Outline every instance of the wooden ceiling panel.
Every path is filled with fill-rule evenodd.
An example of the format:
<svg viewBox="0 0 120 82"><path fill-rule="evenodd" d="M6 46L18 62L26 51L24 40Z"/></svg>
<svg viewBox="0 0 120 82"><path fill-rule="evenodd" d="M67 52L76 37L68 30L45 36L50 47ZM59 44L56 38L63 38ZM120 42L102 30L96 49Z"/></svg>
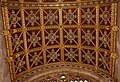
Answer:
<svg viewBox="0 0 120 82"><path fill-rule="evenodd" d="M115 48L115 42L116 35L115 35L117 31L116 20L117 4L110 1L110 5L107 1L100 2L102 1L91 1L91 2L84 0L85 1L73 0L45 0L41 1L35 0L25 0L23 3L11 2L6 5L3 2L4 6L1 8L3 9L3 13L4 25L3 35L5 35L6 43L9 47L8 48L8 58L11 69L11 72L12 80L18 79L20 75L21 76L28 73L28 72L38 68L40 66L45 66L51 64L49 65L56 63L76 63L80 65L81 66L82 65L89 66L93 68L97 71L102 71L110 76L114 76L114 67L116 51ZM47 3L47 2L51 2L51 3ZM105 4L100 4L103 3Z"/></svg>

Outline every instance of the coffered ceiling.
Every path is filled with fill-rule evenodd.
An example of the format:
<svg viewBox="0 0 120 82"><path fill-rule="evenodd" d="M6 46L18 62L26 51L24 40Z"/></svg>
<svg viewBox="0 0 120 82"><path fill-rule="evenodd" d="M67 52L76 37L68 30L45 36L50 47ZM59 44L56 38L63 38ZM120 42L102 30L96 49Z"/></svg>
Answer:
<svg viewBox="0 0 120 82"><path fill-rule="evenodd" d="M1 6L2 4L2 11L3 15L4 25L3 35L5 36L8 55L8 60L10 67L11 75L11 79L15 81L20 77L23 76L34 69L38 69L39 66L49 65L54 63L59 65L60 63L64 64L68 63L72 64L73 63L77 63L81 66L85 66L87 67L92 66L94 70L101 71L111 77L114 76L114 67L116 54L115 53L115 41L117 28L116 24L117 4L114 0L93 0L95 1L89 0L24 0L26 1L20 0L9 0L7 1L2 1ZM17 82L19 82L18 79Z"/></svg>

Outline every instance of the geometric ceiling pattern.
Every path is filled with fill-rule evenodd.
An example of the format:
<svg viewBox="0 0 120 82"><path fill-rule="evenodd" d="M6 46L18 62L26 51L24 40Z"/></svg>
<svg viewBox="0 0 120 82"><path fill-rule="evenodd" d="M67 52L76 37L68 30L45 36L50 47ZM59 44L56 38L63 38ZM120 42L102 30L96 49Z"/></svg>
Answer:
<svg viewBox="0 0 120 82"><path fill-rule="evenodd" d="M5 35L6 40L6 44L8 55L8 60L10 65L11 75L12 79L16 79L17 77L23 73L42 65L48 65L46 64L56 63L60 62L65 63L69 62L74 63L80 63L80 65L83 65L92 66L98 70L102 70L103 71L109 75L113 76L114 75L115 51L115 44L116 30L114 29L116 25L116 3L114 3L110 2L109 4L105 3L106 4L98 4L105 2L96 1L96 3L92 2L92 3L86 0L26 0L24 1L20 0L21 3L16 3L19 1L17 0L12 0L16 2L12 3L10 3L11 0L8 0L9 4L6 5L3 0L3 4L2 11L3 9L4 28L3 35ZM28 3L29 4L24 4L24 3Z"/></svg>

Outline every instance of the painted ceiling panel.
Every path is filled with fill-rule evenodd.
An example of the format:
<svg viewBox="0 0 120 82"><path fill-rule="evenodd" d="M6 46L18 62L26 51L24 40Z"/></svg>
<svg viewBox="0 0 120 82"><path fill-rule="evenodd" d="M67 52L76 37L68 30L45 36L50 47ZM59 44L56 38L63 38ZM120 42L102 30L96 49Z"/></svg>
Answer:
<svg viewBox="0 0 120 82"><path fill-rule="evenodd" d="M64 63L80 63L80 65L92 66L93 67L98 70L102 70L106 75L107 73L110 77L114 75L114 64L115 62L113 57L115 56L115 36L116 30L115 30L111 28L116 28L116 12L115 7L116 9L116 3L112 3L112 1L109 2L111 3L100 4L105 2L103 2L98 1L92 2L82 2L78 0L57 0L43 0L42 2L37 0L26 0L24 1L19 1L23 3L24 4L16 3L16 2L9 4L9 2L6 6L3 1L4 6L2 7L3 11L3 18L6 26L3 32L4 32L3 35L8 36L4 38L6 38L6 42L8 45L8 58L11 69L11 74L12 80L16 80L20 76L22 76L22 73L27 73L29 69L30 70L35 69L35 68L43 65L61 62ZM56 2L56 4L52 3L50 4L46 4L46 2ZM31 3L26 3L26 2L30 2ZM33 2L37 2L37 4L35 3ZM65 3L63 2L67 2L67 4ZM8 32L8 34L4 33Z"/></svg>

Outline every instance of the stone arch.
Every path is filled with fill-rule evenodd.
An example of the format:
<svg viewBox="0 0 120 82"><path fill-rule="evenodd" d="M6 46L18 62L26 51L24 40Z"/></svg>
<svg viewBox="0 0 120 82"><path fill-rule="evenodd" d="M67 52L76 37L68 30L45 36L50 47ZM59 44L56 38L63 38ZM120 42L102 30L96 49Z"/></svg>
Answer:
<svg viewBox="0 0 120 82"><path fill-rule="evenodd" d="M46 79L52 74L54 75L55 74L59 74L57 75L62 74L60 75L67 73L72 73L76 78L76 74L77 76L81 76L85 79L87 79L91 82L111 82L115 80L111 79L112 78L104 73L105 72L100 71L96 71L95 69L85 65L83 66L79 66L79 64L75 63L77 64L73 63L55 63L53 64L49 64L45 66L41 66L38 68L36 68L30 72L25 74L23 77L21 74L21 78L19 75L20 79L19 77L16 82L41 82L41 78Z"/></svg>

